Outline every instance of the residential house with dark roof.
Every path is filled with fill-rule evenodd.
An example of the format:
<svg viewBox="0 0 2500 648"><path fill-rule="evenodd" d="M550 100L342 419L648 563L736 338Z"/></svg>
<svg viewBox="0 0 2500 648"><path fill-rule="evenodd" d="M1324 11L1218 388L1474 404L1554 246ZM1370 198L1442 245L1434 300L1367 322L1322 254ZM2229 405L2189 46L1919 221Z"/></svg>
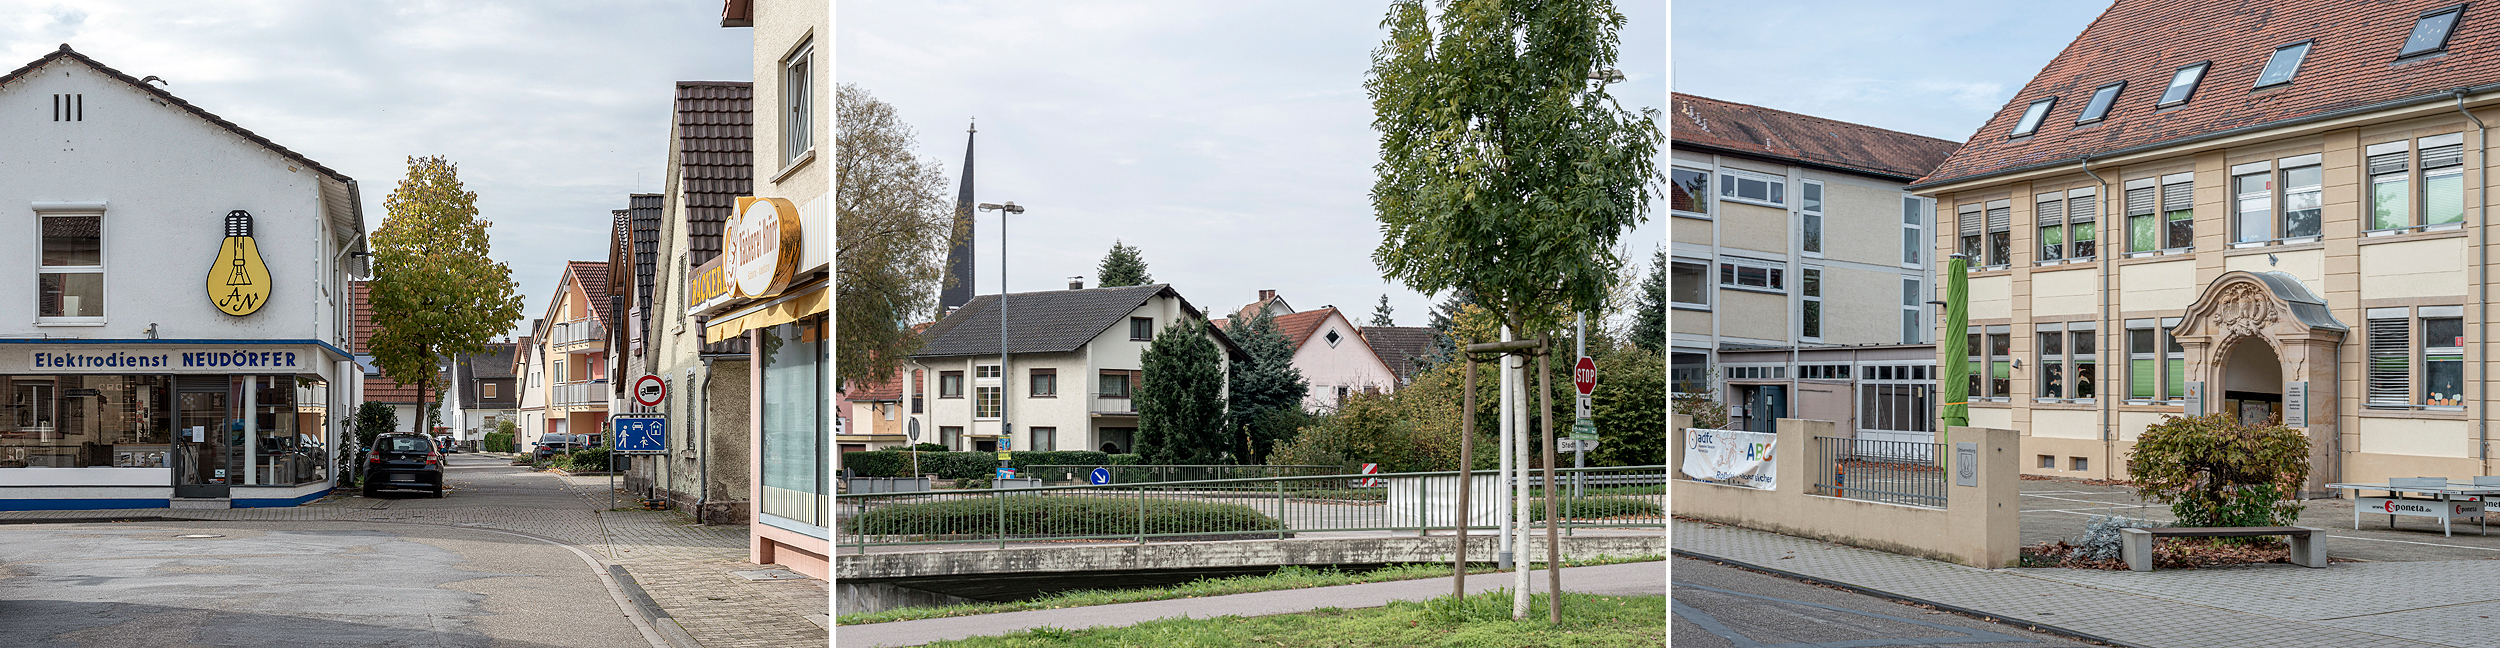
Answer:
<svg viewBox="0 0 2500 648"><path fill-rule="evenodd" d="M2494 474L2486 379L2489 194L2484 192L2487 128L2500 114L2500 17L2453 2L2274 1L2257 14L2242 3L2118 1L2088 26L1913 191L1935 198L1951 224L1932 229L1931 251L1971 257L1968 330L1941 332L1970 339L1972 425L2021 430L2026 473L2095 478L2117 477L2137 436L2165 416L2223 413L2248 421L2280 419L2309 440L2311 495L2333 482L2376 482L2392 477Z"/></svg>
<svg viewBox="0 0 2500 648"><path fill-rule="evenodd" d="M541 318L534 321L530 338L535 346L525 357L530 363L525 372L542 378L528 388L541 391L538 408L522 408L516 413L522 420L519 452L530 452L541 434L587 435L593 444L605 442L604 425L614 397L609 372L609 329L618 319L610 293L609 266L606 262L569 261Z"/></svg>
<svg viewBox="0 0 2500 648"><path fill-rule="evenodd" d="M1364 326L1359 331L1366 345L1397 378L1397 384L1401 386L1411 383L1415 374L1422 369L1422 365L1433 353L1435 331L1428 327Z"/></svg>
<svg viewBox="0 0 2500 648"><path fill-rule="evenodd" d="M1371 348L1358 327L1333 306L1272 317L1274 323L1294 351L1292 364L1309 384L1303 401L1304 409L1314 412L1333 411L1353 394L1394 392L1401 384L1397 373Z"/></svg>
<svg viewBox="0 0 2500 648"><path fill-rule="evenodd" d="M1957 148L1954 142L1769 108L1677 93L1671 99L1669 346L1672 390L1677 394L1714 390L1730 404L1736 428L1765 429L1778 417L1897 421L1891 417L1859 416L1864 408L1894 406L1873 391L1911 390L1917 407L1932 407L1933 385L1905 377L1901 387L1867 387L1848 375L1814 370L1815 384L1805 384L1796 351L1849 349L1847 360L1813 359L1817 362L1932 363L1932 354L1917 346L1931 342L1934 255L1927 244L1934 227L1933 202L1905 190L1907 183L1926 175ZM1867 357L1871 344L1896 347ZM1931 434L1931 425L1920 424L1908 432Z"/></svg>
<svg viewBox="0 0 2500 648"><path fill-rule="evenodd" d="M632 353L644 373L661 376L669 391L658 410L671 422L668 453L630 460L624 479L628 487L662 497L707 523L745 524L750 520L751 360L746 335L706 341L707 318L696 314L699 306L727 300L719 281L701 281L697 269L715 267L724 247L725 227L740 196L752 195L754 128L751 82L680 81L672 88L673 112L666 180L657 196L657 217L643 221L648 196L634 196L633 228L651 228L651 290L647 306L632 319L642 329Z"/></svg>
<svg viewBox="0 0 2500 648"><path fill-rule="evenodd" d="M1145 349L1173 322L1206 318L1165 283L1140 286L1017 293L1003 299L1007 328L1001 331L1000 295L980 295L920 333L924 344L905 366L922 378L906 388L927 397L923 411L913 414L940 444L959 451L999 451L1002 421L1014 424L1009 450L1132 450L1137 423L1136 394ZM1211 326L1206 334L1220 347L1224 365L1248 357L1225 335ZM999 359L1003 334L1007 356L1004 367Z"/></svg>
<svg viewBox="0 0 2500 648"><path fill-rule="evenodd" d="M451 368L442 398L445 426L458 442L468 444L478 441L486 434L496 432L501 422L511 419L517 406L517 395L514 372L516 344L511 342L487 343L483 352L472 354L455 354L448 359Z"/></svg>

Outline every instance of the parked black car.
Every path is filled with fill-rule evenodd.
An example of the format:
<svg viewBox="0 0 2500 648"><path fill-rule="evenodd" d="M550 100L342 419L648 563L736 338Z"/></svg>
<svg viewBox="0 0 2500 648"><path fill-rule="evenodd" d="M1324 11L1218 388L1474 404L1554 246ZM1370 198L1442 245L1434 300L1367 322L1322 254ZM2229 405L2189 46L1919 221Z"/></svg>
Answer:
<svg viewBox="0 0 2500 648"><path fill-rule="evenodd" d="M442 455L434 442L424 435L397 433L376 436L374 448L368 453L363 493L369 497L388 489L406 489L429 490L436 499L444 496L444 475Z"/></svg>
<svg viewBox="0 0 2500 648"><path fill-rule="evenodd" d="M587 435L549 434L542 435L536 443L532 455L532 461L544 461L556 455L568 453L587 447Z"/></svg>

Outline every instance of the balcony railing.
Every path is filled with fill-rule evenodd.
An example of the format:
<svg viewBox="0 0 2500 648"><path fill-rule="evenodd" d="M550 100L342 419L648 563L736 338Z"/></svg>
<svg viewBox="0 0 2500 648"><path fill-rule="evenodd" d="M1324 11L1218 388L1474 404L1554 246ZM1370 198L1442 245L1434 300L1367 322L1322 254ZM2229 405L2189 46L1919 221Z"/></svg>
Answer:
<svg viewBox="0 0 2500 648"><path fill-rule="evenodd" d="M584 382L558 384L554 386L553 404L559 406L606 405L611 397L610 383L606 380L593 380Z"/></svg>
<svg viewBox="0 0 2500 648"><path fill-rule="evenodd" d="M1135 415L1136 411L1132 398L1108 396L1098 394L1093 396L1091 412L1097 414L1126 415Z"/></svg>
<svg viewBox="0 0 2500 648"><path fill-rule="evenodd" d="M606 332L600 321L594 318L585 318L556 325L550 336L552 345L562 346L586 342L604 341Z"/></svg>

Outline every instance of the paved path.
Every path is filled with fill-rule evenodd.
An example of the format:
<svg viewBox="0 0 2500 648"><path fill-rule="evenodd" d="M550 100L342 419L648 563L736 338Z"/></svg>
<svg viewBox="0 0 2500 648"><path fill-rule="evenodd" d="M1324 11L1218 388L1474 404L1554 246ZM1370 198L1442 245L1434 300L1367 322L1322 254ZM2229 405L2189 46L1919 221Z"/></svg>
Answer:
<svg viewBox="0 0 2500 648"><path fill-rule="evenodd" d="M2454 536L2443 536L2435 519L2402 517L2391 530L2386 515L2364 515L2360 529L2355 529L2351 500L2305 500L2298 525L2325 529L2327 549L2334 559L2379 562L2404 561L2447 561L2500 559L2500 533L2482 535L2482 528L2470 523L2456 524ZM2026 545L2075 538L2094 515L2117 515L2166 522L2174 520L2165 505L2140 501L2126 486L2088 484L2070 480L2023 480L2022 542Z"/></svg>
<svg viewBox="0 0 2500 648"><path fill-rule="evenodd" d="M2134 646L2216 648L2490 647L2500 640L2500 587L2500 561L2337 563L2323 570L2280 564L2139 573L2056 569L1980 569L1734 527L1677 521L1672 536L1676 550L1981 612L2010 620L2056 627Z"/></svg>
<svg viewBox="0 0 2500 648"><path fill-rule="evenodd" d="M1328 607L1347 609L1385 606L1392 600L1423 600L1450 594L1452 585L1447 578L1424 579L1285 590L1218 596L844 626L834 633L840 647L914 646L929 642L1008 633L1043 627L1070 629L1129 625L1157 619L1185 617L1254 616L1299 612ZM1564 569L1563 583L1569 591L1613 595L1666 595L1666 562L1645 562ZM1466 583L1471 594L1506 588L1515 582L1511 575L1471 574ZM1531 571L1532 590L1544 591L1547 574Z"/></svg>
<svg viewBox="0 0 2500 648"><path fill-rule="evenodd" d="M1896 602L1688 558L1676 558L1674 564L1672 643L1678 648L1757 648L1764 645L1853 647L1952 645L1968 648L2085 648L2085 644L2000 623L1901 604Z"/></svg>
<svg viewBox="0 0 2500 648"><path fill-rule="evenodd" d="M615 564L662 609L654 625L677 648L775 648L821 645L828 640L830 600L827 582L815 580L751 581L730 573L771 568L746 562L747 527L740 525L698 525L676 511L604 511L610 504L607 478L532 472L492 453L457 453L449 456L449 493L441 500L418 494L386 493L371 499L346 491L302 507L210 510L139 509L0 512L0 530L11 524L66 519L155 518L241 522L317 522L386 523L511 531L585 549L604 567ZM604 599L573 604L614 607Z"/></svg>

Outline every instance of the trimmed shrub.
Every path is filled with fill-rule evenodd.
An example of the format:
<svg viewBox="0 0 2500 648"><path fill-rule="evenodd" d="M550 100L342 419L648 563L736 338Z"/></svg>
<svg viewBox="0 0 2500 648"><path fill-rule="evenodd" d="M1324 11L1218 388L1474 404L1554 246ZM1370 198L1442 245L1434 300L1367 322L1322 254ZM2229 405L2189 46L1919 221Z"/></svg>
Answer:
<svg viewBox="0 0 2500 648"><path fill-rule="evenodd" d="M1575 501L1567 499L1557 502L1557 508L1568 519L1592 519L1630 516L1663 517L1663 511L1659 505L1648 500L1611 497L1583 497ZM1532 499L1530 503L1530 521L1543 521L1545 507L1543 499Z"/></svg>
<svg viewBox="0 0 2500 648"><path fill-rule="evenodd" d="M2294 499L2308 474L2309 442L2301 432L2276 424L2246 425L2230 414L2218 413L2195 417L2168 416L2147 428L2137 441L2127 462L2128 476L2140 498L2168 503L2180 526L2282 526L2296 523L2302 506Z"/></svg>
<svg viewBox="0 0 2500 648"><path fill-rule="evenodd" d="M508 433L491 433L484 435L480 449L491 452L514 452L515 435Z"/></svg>
<svg viewBox="0 0 2500 648"><path fill-rule="evenodd" d="M1138 465L1142 463L1142 459L1141 455L1135 454L1110 454L1106 463L1110 465Z"/></svg>
<svg viewBox="0 0 2500 648"><path fill-rule="evenodd" d="M1139 532L1138 499L1028 495L998 497L976 497L937 502L893 505L873 510L857 518L858 533L873 535L952 535L997 533L1003 505L1006 535L1113 535ZM1245 505L1147 498L1144 502L1145 533L1231 533L1275 531L1281 522Z"/></svg>
<svg viewBox="0 0 2500 648"><path fill-rule="evenodd" d="M993 477L998 463L994 452L919 452L920 474L936 474L940 479L968 479ZM909 477L913 458L909 451L880 450L842 453L842 465L862 477ZM1010 465L1025 473L1033 465L1097 465L1111 463L1111 455L1095 451L1012 452Z"/></svg>
<svg viewBox="0 0 2500 648"><path fill-rule="evenodd" d="M598 472L610 470L609 461L609 447L594 447L575 451L556 460L558 467L574 472Z"/></svg>

